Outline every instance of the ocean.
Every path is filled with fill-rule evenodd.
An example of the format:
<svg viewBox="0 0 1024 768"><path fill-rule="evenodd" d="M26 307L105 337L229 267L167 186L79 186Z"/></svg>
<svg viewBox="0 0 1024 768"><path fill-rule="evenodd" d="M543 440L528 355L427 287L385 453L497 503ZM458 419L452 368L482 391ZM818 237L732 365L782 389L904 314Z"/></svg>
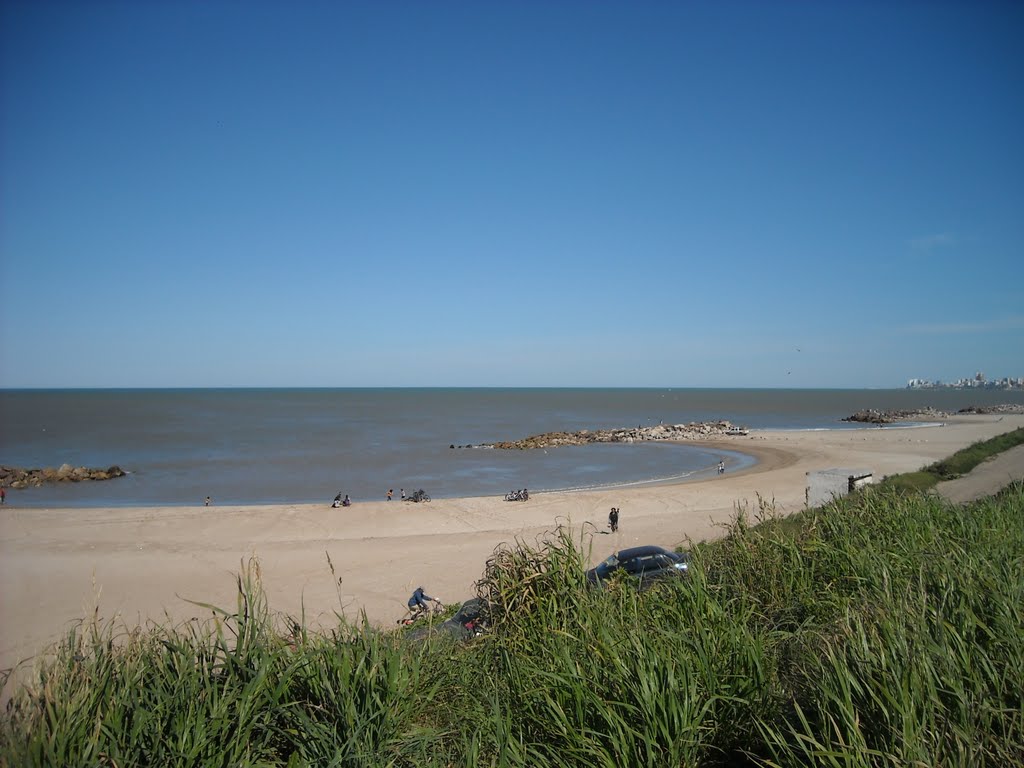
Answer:
<svg viewBox="0 0 1024 768"><path fill-rule="evenodd" d="M16 467L119 466L131 474L120 479L8 490L8 503L26 507L83 506L194 505L211 495L214 504L327 503L340 491L356 500L384 500L387 489L412 491L423 487L434 498L499 495L524 486L535 492L662 482L713 475L720 458L734 468L753 462L740 452L724 453L694 444L599 444L534 451L506 451L449 447L521 438L545 432L725 420L755 429L841 429L857 427L840 420L858 410L931 407L944 410L1004 403L1024 404L1024 392L971 390L596 389L405 388L399 389L276 389L0 390L0 465Z"/></svg>

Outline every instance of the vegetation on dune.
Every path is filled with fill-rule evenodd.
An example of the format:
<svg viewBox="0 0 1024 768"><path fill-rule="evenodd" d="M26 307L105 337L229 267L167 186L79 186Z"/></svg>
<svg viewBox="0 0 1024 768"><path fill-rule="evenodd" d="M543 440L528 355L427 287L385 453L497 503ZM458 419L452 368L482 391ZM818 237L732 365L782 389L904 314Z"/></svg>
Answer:
<svg viewBox="0 0 1024 768"><path fill-rule="evenodd" d="M488 561L478 591L493 606L487 634L465 644L437 637L411 644L403 634L342 622L330 635L282 631L265 603L255 562L239 577L238 605L210 621L115 635L109 625L88 624L68 635L32 685L14 692L0 731L2 765L335 766L848 766L901 765L1000 766L1024 764L1024 486L1017 484L995 497L962 507L925 495L880 487L783 520L774 518L770 503L738 516L723 539L693 546L689 575L641 593L625 580L598 591L586 587L584 547L562 529L541 542L503 547Z"/></svg>
<svg viewBox="0 0 1024 768"><path fill-rule="evenodd" d="M971 445L947 458L933 464L917 472L896 475L885 479L884 486L915 492L926 491L942 481L955 479L967 474L981 463L1001 453L1024 443L1024 428L1017 429Z"/></svg>
<svg viewBox="0 0 1024 768"><path fill-rule="evenodd" d="M931 466L927 470L942 480L954 479L968 473L984 461L1000 453L1024 443L1024 427L1014 430L974 444Z"/></svg>

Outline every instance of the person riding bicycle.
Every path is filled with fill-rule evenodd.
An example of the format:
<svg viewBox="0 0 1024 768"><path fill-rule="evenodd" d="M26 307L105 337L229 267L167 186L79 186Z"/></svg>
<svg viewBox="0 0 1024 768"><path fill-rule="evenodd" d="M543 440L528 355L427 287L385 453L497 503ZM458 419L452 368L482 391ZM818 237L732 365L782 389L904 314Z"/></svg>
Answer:
<svg viewBox="0 0 1024 768"><path fill-rule="evenodd" d="M408 601L409 611L414 615L427 611L429 607L428 603L432 602L441 607L441 601L426 594L422 586L418 586Z"/></svg>

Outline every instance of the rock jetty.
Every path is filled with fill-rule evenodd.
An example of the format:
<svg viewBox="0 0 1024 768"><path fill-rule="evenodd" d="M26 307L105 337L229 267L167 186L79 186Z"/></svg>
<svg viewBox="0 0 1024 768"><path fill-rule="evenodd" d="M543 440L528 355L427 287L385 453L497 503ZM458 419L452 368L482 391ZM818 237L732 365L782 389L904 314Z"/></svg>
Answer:
<svg viewBox="0 0 1024 768"><path fill-rule="evenodd" d="M1012 404L1000 404L1002 405L984 406L970 406L957 411L958 414L1024 414L1024 405Z"/></svg>
<svg viewBox="0 0 1024 768"><path fill-rule="evenodd" d="M840 421L879 424L895 423L905 421L941 420L949 417L951 413L928 407L912 410L888 410L866 409L844 418ZM990 406L971 406L960 409L955 413L959 415L972 414L1024 414L1024 406L1015 404L1002 404Z"/></svg>
<svg viewBox="0 0 1024 768"><path fill-rule="evenodd" d="M627 443L663 440L694 440L723 437L734 426L728 421L668 425L664 424L650 427L624 428L600 430L583 430L575 432L550 432L513 441L505 441L473 447L490 448L508 450L527 450L572 445L581 445L593 443Z"/></svg>
<svg viewBox="0 0 1024 768"><path fill-rule="evenodd" d="M891 410L864 409L840 420L840 421L879 424L894 423L904 421L916 421L948 418L949 413L931 408L913 410L901 410L897 409Z"/></svg>
<svg viewBox="0 0 1024 768"><path fill-rule="evenodd" d="M57 468L29 469L15 468L0 466L0 485L14 489L19 489L43 485L44 483L94 481L106 480L124 476L126 472L116 465L105 469L95 469L83 467L74 467L66 463Z"/></svg>

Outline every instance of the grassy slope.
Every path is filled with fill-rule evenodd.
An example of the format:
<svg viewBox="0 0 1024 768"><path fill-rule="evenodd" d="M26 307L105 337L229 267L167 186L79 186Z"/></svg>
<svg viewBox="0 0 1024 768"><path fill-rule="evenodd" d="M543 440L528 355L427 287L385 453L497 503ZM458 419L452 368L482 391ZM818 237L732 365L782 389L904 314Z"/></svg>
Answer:
<svg viewBox="0 0 1024 768"><path fill-rule="evenodd" d="M920 471L894 476L885 480L884 485L911 491L926 491L941 481L954 479L964 475L989 458L1024 443L1024 427L971 445L948 458L935 463Z"/></svg>

